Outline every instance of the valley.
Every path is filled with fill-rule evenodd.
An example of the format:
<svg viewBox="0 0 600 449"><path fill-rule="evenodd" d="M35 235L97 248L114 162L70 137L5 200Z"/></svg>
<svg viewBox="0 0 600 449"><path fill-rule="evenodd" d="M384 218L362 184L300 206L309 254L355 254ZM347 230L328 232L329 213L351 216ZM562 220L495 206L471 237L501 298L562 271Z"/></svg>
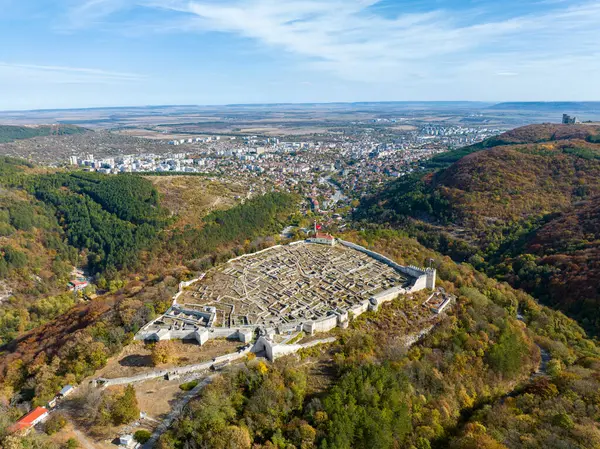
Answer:
<svg viewBox="0 0 600 449"><path fill-rule="evenodd" d="M115 174L75 167L52 167L6 156L1 163L4 303L0 306L2 340L0 370L2 430L19 419L27 408L43 407L48 415L26 435L12 437L53 447L74 439L87 449L104 449L125 445L179 449L192 440L199 447L225 448L233 440L236 448L389 447L433 448L452 447L595 447L600 441L596 427L596 374L600 352L593 337L597 325L595 269L598 161L595 125L531 125L460 148L429 153L398 178L365 180L360 194L348 188L349 162L335 164L336 143L322 156L317 146L301 148L298 157L319 162L295 183L273 178L270 173L131 173ZM68 291L74 275L86 280L85 288ZM68 397L55 396L68 385L76 387ZM333 168L318 158L333 159Z"/></svg>

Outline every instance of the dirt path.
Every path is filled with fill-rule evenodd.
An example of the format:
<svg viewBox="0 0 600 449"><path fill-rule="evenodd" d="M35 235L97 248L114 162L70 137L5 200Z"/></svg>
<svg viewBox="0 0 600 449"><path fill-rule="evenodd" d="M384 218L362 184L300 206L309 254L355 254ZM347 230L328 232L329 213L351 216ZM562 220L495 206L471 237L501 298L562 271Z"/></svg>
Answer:
<svg viewBox="0 0 600 449"><path fill-rule="evenodd" d="M188 392L174 405L172 410L158 426L154 431L151 437L142 447L142 449L152 449L161 435L170 427L173 422L183 411L185 407L194 397L198 395L201 390L210 383L216 375L211 375L198 383L198 385Z"/></svg>
<svg viewBox="0 0 600 449"><path fill-rule="evenodd" d="M73 432L77 437L78 440L83 447L85 449L97 449L92 442L88 439L86 435L79 430L77 428L73 427Z"/></svg>

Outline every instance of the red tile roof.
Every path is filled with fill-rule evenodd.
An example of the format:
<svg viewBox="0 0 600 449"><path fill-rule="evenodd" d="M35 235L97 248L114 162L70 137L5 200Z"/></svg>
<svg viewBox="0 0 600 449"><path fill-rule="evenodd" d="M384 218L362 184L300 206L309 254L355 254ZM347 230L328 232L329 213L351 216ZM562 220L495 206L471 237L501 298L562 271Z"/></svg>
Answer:
<svg viewBox="0 0 600 449"><path fill-rule="evenodd" d="M47 408L41 407L36 407L36 408L18 420L12 428L13 431L25 430L31 427L35 421L48 412Z"/></svg>
<svg viewBox="0 0 600 449"><path fill-rule="evenodd" d="M330 235L325 233L321 233L317 232L316 234L316 238L331 240L335 239L334 238L334 237Z"/></svg>
<svg viewBox="0 0 600 449"><path fill-rule="evenodd" d="M83 285L89 283L86 281L72 280L74 281L69 282L73 285Z"/></svg>

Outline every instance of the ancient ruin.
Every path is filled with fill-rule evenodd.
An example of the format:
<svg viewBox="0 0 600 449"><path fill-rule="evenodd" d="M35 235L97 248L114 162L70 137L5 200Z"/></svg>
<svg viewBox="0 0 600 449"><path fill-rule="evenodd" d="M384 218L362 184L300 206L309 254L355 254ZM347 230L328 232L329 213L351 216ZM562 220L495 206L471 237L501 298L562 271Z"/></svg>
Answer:
<svg viewBox="0 0 600 449"><path fill-rule="evenodd" d="M210 338L235 338L247 344L258 335L264 336L302 331L311 335L316 332L326 332L338 326L345 327L351 319L369 310L377 310L380 305L406 293L435 288L436 270L399 265L386 257L355 244L337 239L334 243L309 239L283 246L278 245L259 252L238 257L204 274L198 279L183 284L172 305L164 314L142 328L135 337L140 340L193 339L202 344Z"/></svg>

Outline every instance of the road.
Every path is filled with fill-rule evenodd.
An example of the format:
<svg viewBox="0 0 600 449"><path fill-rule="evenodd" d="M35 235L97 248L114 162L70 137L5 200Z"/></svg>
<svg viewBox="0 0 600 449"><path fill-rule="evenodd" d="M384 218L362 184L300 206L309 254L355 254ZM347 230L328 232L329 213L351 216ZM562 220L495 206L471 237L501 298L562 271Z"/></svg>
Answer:
<svg viewBox="0 0 600 449"><path fill-rule="evenodd" d="M327 208L330 208L340 201L344 201L348 199L339 188L338 186L331 181L331 178L325 178L323 177L319 179L319 183L323 184L327 184L334 188L335 193L327 203Z"/></svg>

